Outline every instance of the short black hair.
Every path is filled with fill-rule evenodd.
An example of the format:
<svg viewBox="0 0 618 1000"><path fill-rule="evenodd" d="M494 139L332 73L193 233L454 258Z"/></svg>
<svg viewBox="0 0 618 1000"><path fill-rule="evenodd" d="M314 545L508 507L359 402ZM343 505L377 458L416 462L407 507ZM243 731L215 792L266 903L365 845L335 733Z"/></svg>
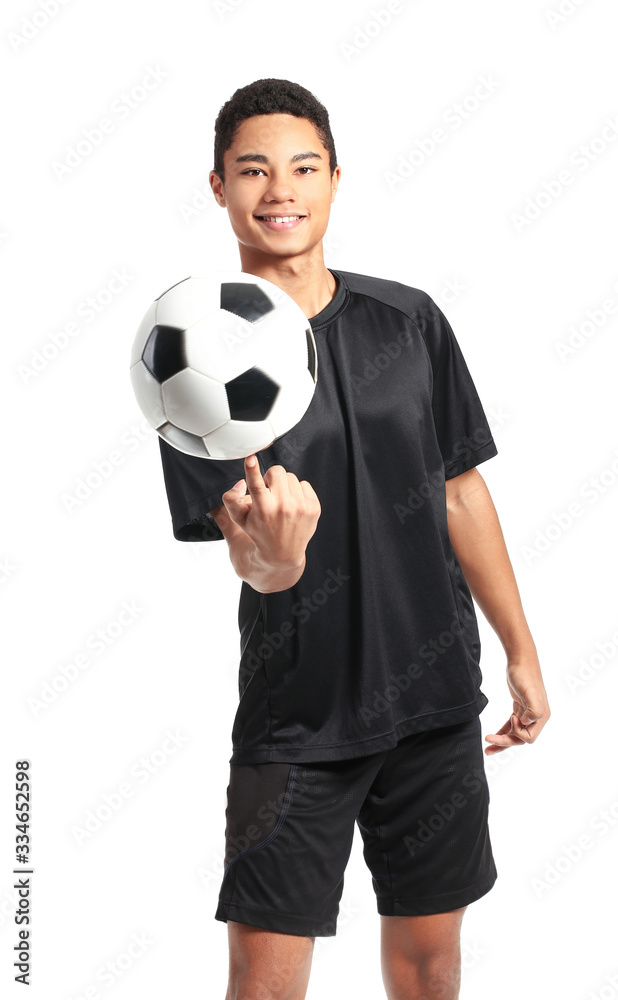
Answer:
<svg viewBox="0 0 618 1000"><path fill-rule="evenodd" d="M284 79L264 78L236 90L230 99L221 107L215 123L214 170L224 185L224 154L232 145L240 124L249 117L268 114L289 114L307 119L312 122L324 147L328 150L331 177L337 165L336 153L327 110L310 91L298 84Z"/></svg>

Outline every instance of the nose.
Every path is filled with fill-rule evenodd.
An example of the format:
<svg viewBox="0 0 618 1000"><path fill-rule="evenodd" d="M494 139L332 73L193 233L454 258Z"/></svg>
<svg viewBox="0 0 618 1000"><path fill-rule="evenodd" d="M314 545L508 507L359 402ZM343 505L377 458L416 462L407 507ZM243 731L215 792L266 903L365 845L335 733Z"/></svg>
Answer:
<svg viewBox="0 0 618 1000"><path fill-rule="evenodd" d="M267 188L266 196L266 200L272 199L273 201L284 202L295 199L295 191L293 185L287 177L278 177L274 174Z"/></svg>

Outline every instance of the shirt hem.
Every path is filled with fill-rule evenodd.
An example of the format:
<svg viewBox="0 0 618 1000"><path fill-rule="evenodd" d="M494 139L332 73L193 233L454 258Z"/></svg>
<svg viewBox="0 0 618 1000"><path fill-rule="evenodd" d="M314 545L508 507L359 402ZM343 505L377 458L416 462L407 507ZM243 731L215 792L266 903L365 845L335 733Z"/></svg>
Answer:
<svg viewBox="0 0 618 1000"><path fill-rule="evenodd" d="M222 484L216 492L211 492L195 498L183 507L172 511L172 519L173 533L176 540L181 541L203 541L220 540L224 537L212 515L207 518L211 509L219 505L221 494L228 491L241 477L235 479L231 479Z"/></svg>
<svg viewBox="0 0 618 1000"><path fill-rule="evenodd" d="M498 450L495 442L492 436L488 441L474 449L472 449L444 464L445 476L445 480L447 481L479 465L498 454Z"/></svg>
<svg viewBox="0 0 618 1000"><path fill-rule="evenodd" d="M335 744L307 745L263 744L256 747L234 746L229 764L280 762L289 763L349 759L373 754L394 748L400 740L414 733L426 731L468 721L481 713L490 701L481 690L474 701L458 707L410 718L401 722L390 732L364 739Z"/></svg>

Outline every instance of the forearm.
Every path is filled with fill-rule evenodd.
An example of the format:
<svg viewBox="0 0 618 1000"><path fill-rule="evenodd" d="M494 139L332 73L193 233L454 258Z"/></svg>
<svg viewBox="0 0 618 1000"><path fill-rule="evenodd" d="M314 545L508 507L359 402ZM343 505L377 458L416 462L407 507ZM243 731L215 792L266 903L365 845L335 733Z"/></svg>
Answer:
<svg viewBox="0 0 618 1000"><path fill-rule="evenodd" d="M472 595L489 623L498 636L509 659L532 658L538 663L536 648L523 609L519 592L495 507L484 481L480 477L474 489L452 501L447 507L448 528L450 540Z"/></svg>
<svg viewBox="0 0 618 1000"><path fill-rule="evenodd" d="M282 591L288 589L296 583L304 571L306 561L304 555L302 564L290 567L274 566L270 564L260 556L254 543L245 532L241 532L230 543L230 559L237 575L246 582L255 590L261 593L266 593Z"/></svg>

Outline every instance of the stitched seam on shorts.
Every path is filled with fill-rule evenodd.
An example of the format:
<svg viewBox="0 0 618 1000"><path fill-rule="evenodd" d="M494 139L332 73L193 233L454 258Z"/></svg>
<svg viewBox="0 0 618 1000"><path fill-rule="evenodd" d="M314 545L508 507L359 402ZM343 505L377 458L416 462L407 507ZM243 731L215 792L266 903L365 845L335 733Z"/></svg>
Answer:
<svg viewBox="0 0 618 1000"><path fill-rule="evenodd" d="M382 828L381 824L378 824L377 832L378 834L378 844L380 852L384 855L386 866L388 870L388 874L375 874L371 873L373 878L376 880L392 880L390 863L387 851L382 848ZM377 780L378 775L382 770L383 765L384 767L384 761L380 766L374 780Z"/></svg>
<svg viewBox="0 0 618 1000"><path fill-rule="evenodd" d="M246 910L252 912L263 914L279 916L308 923L313 922L312 919L296 913L289 913L279 910L275 913L271 910L260 907L255 907L242 903L228 902L222 898L221 903L227 907L232 907L240 911Z"/></svg>
<svg viewBox="0 0 618 1000"><path fill-rule="evenodd" d="M391 880L390 868L390 864L387 851L381 848L382 838L382 829L381 825L378 825L378 843L382 854L383 854L386 861L386 866L389 870L389 874L380 874L374 875L372 872L372 877L377 880Z"/></svg>
<svg viewBox="0 0 618 1000"><path fill-rule="evenodd" d="M292 763L284 795L284 803L277 823L274 829L265 839L242 852L232 859L224 868L224 875L233 864L240 859L263 848L275 838L282 826L288 813L292 795L293 785L298 767L299 766Z"/></svg>
<svg viewBox="0 0 618 1000"><path fill-rule="evenodd" d="M459 887L448 892L437 894L433 894L425 896L417 896L410 897L412 901L431 899L438 899L447 896L451 896L461 892L465 892L476 887L478 885L488 881L490 877L491 877L489 872L480 879L475 882L464 887ZM400 897L394 897L394 901L404 904L404 900Z"/></svg>

